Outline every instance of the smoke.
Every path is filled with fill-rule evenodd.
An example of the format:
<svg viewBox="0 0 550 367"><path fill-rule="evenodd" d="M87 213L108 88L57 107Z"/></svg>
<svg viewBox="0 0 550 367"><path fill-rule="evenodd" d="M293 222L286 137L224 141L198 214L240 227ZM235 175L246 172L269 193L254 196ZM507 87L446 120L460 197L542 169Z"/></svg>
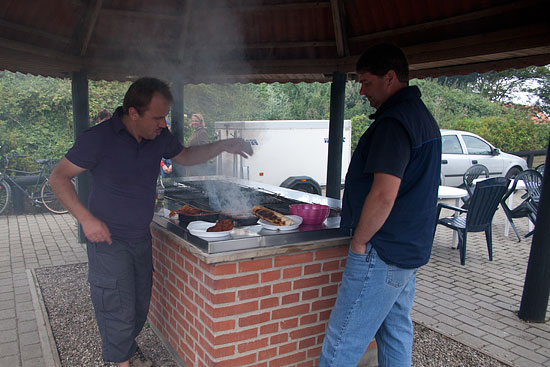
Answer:
<svg viewBox="0 0 550 367"><path fill-rule="evenodd" d="M244 190L237 185L227 184L217 181L204 181L203 189L208 196L211 208L214 210L242 215L251 214L251 208L254 206L259 204L260 198L252 191L248 191Z"/></svg>
<svg viewBox="0 0 550 367"><path fill-rule="evenodd" d="M85 69L89 70L90 77L94 78L119 79L123 77L134 79L144 76L156 77L169 82L177 81L187 84L247 82L238 76L250 75L250 67L245 61L246 50L244 41L246 37L247 12L239 7L232 6L227 2L216 0L189 0L185 2L170 2L168 6L166 2L140 2L132 5L126 4L103 6L83 61ZM236 75L235 79L229 76Z"/></svg>

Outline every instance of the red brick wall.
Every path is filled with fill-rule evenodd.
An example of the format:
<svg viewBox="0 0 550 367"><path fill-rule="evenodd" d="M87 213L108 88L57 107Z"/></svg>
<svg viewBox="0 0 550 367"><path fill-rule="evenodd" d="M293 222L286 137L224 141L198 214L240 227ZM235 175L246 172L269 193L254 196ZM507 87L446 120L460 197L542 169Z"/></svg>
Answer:
<svg viewBox="0 0 550 367"><path fill-rule="evenodd" d="M188 367L199 367L212 366L235 367L316 366L319 357L324 333L331 309L336 299L337 289L341 279L347 253L347 246L343 246L215 264L207 264L171 240L168 236L153 227L153 254L155 270L150 320L186 363Z"/></svg>

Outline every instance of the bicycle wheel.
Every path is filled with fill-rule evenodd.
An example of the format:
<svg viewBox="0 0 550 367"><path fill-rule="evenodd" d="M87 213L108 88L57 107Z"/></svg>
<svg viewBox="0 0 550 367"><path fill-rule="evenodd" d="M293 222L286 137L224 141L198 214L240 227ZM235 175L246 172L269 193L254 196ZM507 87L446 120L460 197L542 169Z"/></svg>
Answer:
<svg viewBox="0 0 550 367"><path fill-rule="evenodd" d="M42 186L41 191L41 200L44 206L50 211L56 214L63 214L68 212L54 193L49 183L49 179L46 179Z"/></svg>
<svg viewBox="0 0 550 367"><path fill-rule="evenodd" d="M10 200L11 196L11 188L7 182L1 179L0 184L0 214L2 214L6 209Z"/></svg>

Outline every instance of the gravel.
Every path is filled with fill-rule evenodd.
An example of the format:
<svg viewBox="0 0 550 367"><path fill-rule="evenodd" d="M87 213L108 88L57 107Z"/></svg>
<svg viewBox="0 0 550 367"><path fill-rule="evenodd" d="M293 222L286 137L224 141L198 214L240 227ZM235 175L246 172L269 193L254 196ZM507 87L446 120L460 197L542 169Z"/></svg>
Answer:
<svg viewBox="0 0 550 367"><path fill-rule="evenodd" d="M116 366L116 364L104 363L101 354L101 342L90 298L89 287L87 280L88 263L35 269L35 271L49 317L50 323L57 347L62 367L87 366ZM178 367L178 365L147 323L137 338L137 342L146 358L154 362L154 367Z"/></svg>
<svg viewBox="0 0 550 367"><path fill-rule="evenodd" d="M61 362L63 367L86 366L115 366L104 362L101 357L101 343L89 295L89 287L87 281L87 263L43 268L35 270L49 318ZM491 367L508 366L476 350L451 339L421 325L415 324L414 333L413 356L413 366L424 367L460 367L464 366ZM177 367L179 366L147 323L137 340L145 356L153 362L155 367Z"/></svg>

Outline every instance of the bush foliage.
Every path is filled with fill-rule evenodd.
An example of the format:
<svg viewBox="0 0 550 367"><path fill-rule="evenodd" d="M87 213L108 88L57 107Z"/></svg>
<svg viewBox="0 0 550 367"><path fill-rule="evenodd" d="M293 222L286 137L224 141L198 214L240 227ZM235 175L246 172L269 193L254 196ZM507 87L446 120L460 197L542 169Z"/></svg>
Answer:
<svg viewBox="0 0 550 367"><path fill-rule="evenodd" d="M0 75L0 92L3 97L0 101L0 143L3 153L27 154L29 158L20 163L19 169L35 169L34 159L43 158L60 159L73 143L73 124L71 90L71 80L47 78L3 71ZM186 115L185 137L191 133L188 123L192 113L202 113L210 130L211 138L214 139L213 125L215 121L249 120L310 119L328 119L330 112L330 84L310 83L290 84L271 84L199 85L186 85L184 89L184 111ZM536 125L530 119L526 110L492 102L478 94L443 85L434 80L412 80L412 85L418 85L423 93L423 99L441 127L470 131L480 135L502 150L509 151L546 149L549 131L548 125ZM89 81L89 100L91 124L99 111L105 108L112 112L121 104L129 83L98 81ZM374 110L363 96L359 95L359 83L348 82L345 91L345 118L352 120L352 148L371 122L368 117Z"/></svg>

